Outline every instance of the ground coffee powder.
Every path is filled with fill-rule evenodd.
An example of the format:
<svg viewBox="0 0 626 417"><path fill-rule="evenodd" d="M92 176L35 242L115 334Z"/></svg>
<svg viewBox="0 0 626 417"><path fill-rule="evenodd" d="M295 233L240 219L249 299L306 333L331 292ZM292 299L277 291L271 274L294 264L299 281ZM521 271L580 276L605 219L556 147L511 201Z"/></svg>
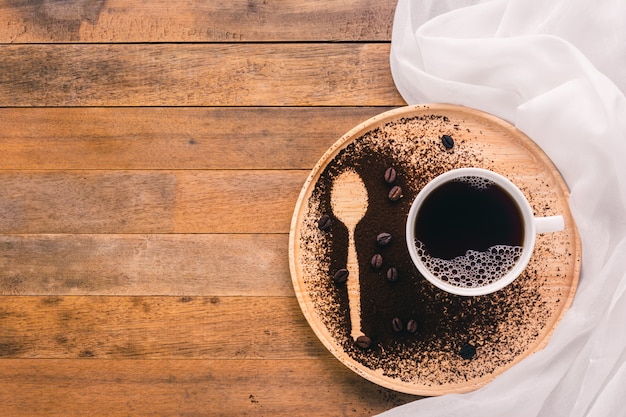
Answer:
<svg viewBox="0 0 626 417"><path fill-rule="evenodd" d="M450 169L471 166L490 169L493 162L485 159L480 152L480 132L464 131L460 124L443 116L434 114L395 121L366 133L343 148L327 165L317 180L304 217L305 227L302 242L303 264L307 265L305 284L320 319L346 353L363 365L393 378L425 385L453 384L484 376L511 362L537 338L547 318L541 313L545 303L537 289L538 274L531 267L511 285L495 293L477 297L456 296L438 289L423 278L412 263L405 242L405 227L406 217L414 197L427 182ZM362 329L372 342L365 349L351 340L348 298L345 283L332 279L346 264L348 240L346 228L333 215L330 203L330 192L334 179L347 168L355 170L361 177L367 189L369 204L367 212L356 228L355 238L360 270ZM322 216L328 216L332 221L330 227L322 231L316 226ZM402 196L396 199L389 198L389 191L396 186L401 188ZM377 254L381 255L383 264L378 268L372 267L371 259ZM382 246L376 238L382 233L388 233L392 238ZM388 279L388 270L394 269L394 279ZM389 168L393 168L394 178L390 181Z"/></svg>

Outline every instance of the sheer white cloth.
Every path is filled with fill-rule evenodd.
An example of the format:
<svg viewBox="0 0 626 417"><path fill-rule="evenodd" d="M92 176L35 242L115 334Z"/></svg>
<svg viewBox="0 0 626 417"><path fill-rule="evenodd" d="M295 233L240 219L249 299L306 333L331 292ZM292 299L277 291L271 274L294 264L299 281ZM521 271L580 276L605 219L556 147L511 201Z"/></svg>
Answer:
<svg viewBox="0 0 626 417"><path fill-rule="evenodd" d="M414 416L445 417L626 416L626 97L626 0L399 0L394 23L391 53L392 75L399 91L409 104L440 102L459 104L481 109L510 121L536 141L557 165L571 190L570 205L583 241L582 275L574 302L545 349L524 360L481 389L470 393L428 398L410 403L381 414L386 417Z"/></svg>

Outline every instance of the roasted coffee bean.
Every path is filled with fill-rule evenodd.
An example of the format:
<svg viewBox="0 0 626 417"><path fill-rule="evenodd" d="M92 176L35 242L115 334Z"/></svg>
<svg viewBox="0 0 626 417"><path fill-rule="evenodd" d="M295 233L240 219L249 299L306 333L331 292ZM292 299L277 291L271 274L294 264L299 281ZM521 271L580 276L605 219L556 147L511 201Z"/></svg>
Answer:
<svg viewBox="0 0 626 417"><path fill-rule="evenodd" d="M412 334L416 333L418 329L418 325L416 320L412 319L408 321L406 327L407 332L408 332Z"/></svg>
<svg viewBox="0 0 626 417"><path fill-rule="evenodd" d="M476 347L470 344L465 344L460 350L459 355L464 359L471 359L475 356L476 352Z"/></svg>
<svg viewBox="0 0 626 417"><path fill-rule="evenodd" d="M391 167L385 171L384 178L386 182L390 184L394 182L396 178L397 174L395 169Z"/></svg>
<svg viewBox="0 0 626 417"><path fill-rule="evenodd" d="M398 333L403 331L404 327L402 320L399 318L395 317L392 321L392 327L395 332L399 332Z"/></svg>
<svg viewBox="0 0 626 417"><path fill-rule="evenodd" d="M392 267L388 269L386 274L387 280L391 282L395 282L398 278L398 272L396 268L394 267Z"/></svg>
<svg viewBox="0 0 626 417"><path fill-rule="evenodd" d="M376 269L378 269L382 267L383 261L382 255L378 254L376 254L372 257L371 262L371 266Z"/></svg>
<svg viewBox="0 0 626 417"><path fill-rule="evenodd" d="M349 274L348 270L344 268L343 268L336 271L333 277L333 280L336 285L340 285L346 282L348 278Z"/></svg>
<svg viewBox="0 0 626 417"><path fill-rule="evenodd" d="M452 137L448 135L443 135L441 139L443 144L446 149L452 149L454 146L454 141Z"/></svg>
<svg viewBox="0 0 626 417"><path fill-rule="evenodd" d="M329 215L325 214L319 218L319 219L317 223L318 228L323 231L324 231L328 230L331 226L332 224L332 220Z"/></svg>
<svg viewBox="0 0 626 417"><path fill-rule="evenodd" d="M388 198L393 201L395 201L399 200L402 196L402 189L401 187L396 185L397 186L392 187L388 194Z"/></svg>
<svg viewBox="0 0 626 417"><path fill-rule="evenodd" d="M356 339L355 344L359 347L363 349L366 349L370 347L372 343L372 341L368 336L362 335Z"/></svg>
<svg viewBox="0 0 626 417"><path fill-rule="evenodd" d="M383 232L379 234L378 234L376 238L377 244L380 246L385 246L391 243L392 237L391 233Z"/></svg>

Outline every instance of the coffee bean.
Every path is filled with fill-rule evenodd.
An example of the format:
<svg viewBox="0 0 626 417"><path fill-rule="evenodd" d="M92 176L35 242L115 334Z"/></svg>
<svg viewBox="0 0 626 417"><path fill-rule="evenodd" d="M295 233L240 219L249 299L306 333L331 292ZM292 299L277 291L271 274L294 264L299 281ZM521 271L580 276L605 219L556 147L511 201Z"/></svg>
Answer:
<svg viewBox="0 0 626 417"><path fill-rule="evenodd" d="M454 141L452 137L448 135L443 135L441 139L443 144L446 149L452 149L454 146Z"/></svg>
<svg viewBox="0 0 626 417"><path fill-rule="evenodd" d="M319 218L319 219L317 223L318 228L323 231L324 231L328 230L331 226L332 224L332 220L329 215L325 214Z"/></svg>
<svg viewBox="0 0 626 417"><path fill-rule="evenodd" d="M394 331L399 333L400 331L401 333L404 328L404 326L402 320L399 318L395 317L392 321L392 327Z"/></svg>
<svg viewBox="0 0 626 417"><path fill-rule="evenodd" d="M387 280L391 282L395 282L398 278L398 272L396 268L394 267L392 267L388 269L386 274Z"/></svg>
<svg viewBox="0 0 626 417"><path fill-rule="evenodd" d="M376 269L378 269L382 267L383 261L382 255L378 254L376 254L372 257L371 262L371 266Z"/></svg>
<svg viewBox="0 0 626 417"><path fill-rule="evenodd" d="M460 350L459 355L464 359L471 359L475 356L476 352L476 347L470 344L465 344Z"/></svg>
<svg viewBox="0 0 626 417"><path fill-rule="evenodd" d="M386 182L390 184L394 182L396 178L397 174L395 169L391 167L385 171L384 178Z"/></svg>
<svg viewBox="0 0 626 417"><path fill-rule="evenodd" d="M412 319L407 322L406 331L412 334L416 333L418 329L418 325L416 320Z"/></svg>
<svg viewBox="0 0 626 417"><path fill-rule="evenodd" d="M336 271L333 277L333 280L336 285L340 285L346 282L348 278L349 274L348 270L344 268L343 268Z"/></svg>
<svg viewBox="0 0 626 417"><path fill-rule="evenodd" d="M368 336L362 335L356 339L355 344L359 347L363 349L366 349L370 347L372 343L372 341Z"/></svg>
<svg viewBox="0 0 626 417"><path fill-rule="evenodd" d="M378 234L376 238L377 244L381 246L385 246L391 243L392 237L391 233L383 232L379 234Z"/></svg>
<svg viewBox="0 0 626 417"><path fill-rule="evenodd" d="M393 201L395 201L399 200L402 196L402 189L401 187L396 185L397 186L392 187L388 194L388 198Z"/></svg>

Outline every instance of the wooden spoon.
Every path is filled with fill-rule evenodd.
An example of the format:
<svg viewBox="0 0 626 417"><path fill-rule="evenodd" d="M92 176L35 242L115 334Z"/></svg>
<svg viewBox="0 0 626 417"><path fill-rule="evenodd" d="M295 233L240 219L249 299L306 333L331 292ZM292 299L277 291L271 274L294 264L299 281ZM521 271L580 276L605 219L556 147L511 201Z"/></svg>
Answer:
<svg viewBox="0 0 626 417"><path fill-rule="evenodd" d="M351 324L351 336L356 341L358 337L364 335L361 329L361 317L359 271L359 266L354 237L354 232L357 225L366 213L368 205L368 198L367 191L362 180L358 174L350 169L340 174L334 181L331 193L331 206L336 218L345 225L348 230L348 251L346 268L349 272L347 283L348 298Z"/></svg>

